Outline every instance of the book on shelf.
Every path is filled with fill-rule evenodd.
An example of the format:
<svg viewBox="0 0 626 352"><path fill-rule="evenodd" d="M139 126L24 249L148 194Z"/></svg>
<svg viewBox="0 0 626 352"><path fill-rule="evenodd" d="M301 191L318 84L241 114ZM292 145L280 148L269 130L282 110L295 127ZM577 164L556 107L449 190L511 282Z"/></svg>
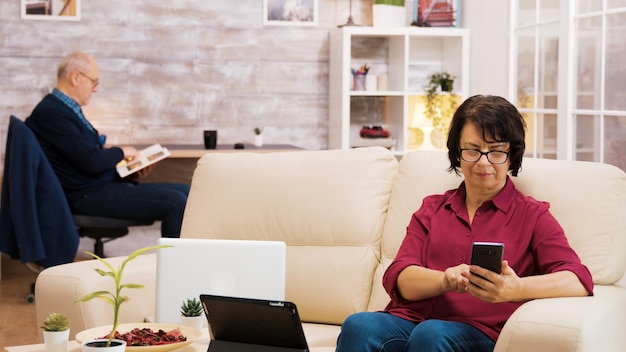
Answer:
<svg viewBox="0 0 626 352"><path fill-rule="evenodd" d="M118 174L123 178L135 173L144 168L160 161L168 157L170 154L169 150L159 144L154 144L144 149L140 150L135 158L129 161L123 160L118 163L116 167Z"/></svg>

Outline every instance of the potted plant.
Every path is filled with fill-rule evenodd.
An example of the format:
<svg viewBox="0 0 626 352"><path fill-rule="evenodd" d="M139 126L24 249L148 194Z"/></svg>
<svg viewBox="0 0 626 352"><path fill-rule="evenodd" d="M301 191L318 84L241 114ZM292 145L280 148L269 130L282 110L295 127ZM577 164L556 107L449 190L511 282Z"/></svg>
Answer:
<svg viewBox="0 0 626 352"><path fill-rule="evenodd" d="M98 268L94 269L99 275L110 277L114 281L115 287L114 292L106 291L97 291L87 294L75 302L85 302L95 298L101 299L112 306L114 315L112 327L107 339L98 339L84 342L82 347L84 351L92 351L94 347L115 347L122 351L125 349L126 345L125 341L113 339L119 323L118 319L121 305L130 299L126 296L122 295L122 289L142 289L144 285L133 283L122 283L123 274L127 264L137 257L144 254L149 251L172 246L154 246L141 248L134 251L122 262L118 268L113 267L108 261L90 252L85 252L89 255L101 262L109 271L103 270Z"/></svg>
<svg viewBox="0 0 626 352"><path fill-rule="evenodd" d="M199 330L202 328L204 317L203 315L204 311L201 303L196 297L184 300L180 308L181 318L181 324L192 327Z"/></svg>
<svg viewBox="0 0 626 352"><path fill-rule="evenodd" d="M426 106L425 115L427 119L431 120L433 127L441 132L445 132L454 113L458 107L459 103L459 97L454 92L454 76L446 72L438 72L431 74L429 82L425 86L426 95L425 100Z"/></svg>
<svg viewBox="0 0 626 352"><path fill-rule="evenodd" d="M56 313L52 313L47 316L42 325L44 343L46 352L66 352L68 343L70 330L69 327L69 321L67 317L61 314Z"/></svg>
<svg viewBox="0 0 626 352"><path fill-rule="evenodd" d="M254 131L255 136L254 145L259 147L263 146L263 134L262 136L263 131L263 127L255 127L253 131Z"/></svg>
<svg viewBox="0 0 626 352"><path fill-rule="evenodd" d="M405 0L374 0L372 15L373 14L373 27L401 27L405 26L405 19L406 15L405 6Z"/></svg>

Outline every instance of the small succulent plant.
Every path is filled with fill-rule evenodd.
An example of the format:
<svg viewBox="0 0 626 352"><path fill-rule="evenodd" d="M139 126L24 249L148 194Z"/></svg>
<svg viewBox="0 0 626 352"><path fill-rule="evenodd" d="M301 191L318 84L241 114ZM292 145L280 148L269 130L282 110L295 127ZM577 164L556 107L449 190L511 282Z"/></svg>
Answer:
<svg viewBox="0 0 626 352"><path fill-rule="evenodd" d="M255 135L261 135L263 131L263 128L261 127L258 127L254 128L254 131Z"/></svg>
<svg viewBox="0 0 626 352"><path fill-rule="evenodd" d="M180 311L182 315L186 317L190 317L201 316L203 313L203 308L200 302L197 298L191 298L193 299L188 299L182 303Z"/></svg>
<svg viewBox="0 0 626 352"><path fill-rule="evenodd" d="M61 314L57 313L50 313L44 321L41 327L44 331L66 331L69 327L69 322L68 318Z"/></svg>

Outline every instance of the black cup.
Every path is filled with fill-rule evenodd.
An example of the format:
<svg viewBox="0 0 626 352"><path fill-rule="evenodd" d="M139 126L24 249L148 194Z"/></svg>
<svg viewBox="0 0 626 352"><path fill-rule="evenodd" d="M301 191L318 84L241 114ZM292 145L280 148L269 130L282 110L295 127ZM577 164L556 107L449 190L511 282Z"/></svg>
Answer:
<svg viewBox="0 0 626 352"><path fill-rule="evenodd" d="M216 149L217 141L217 130L205 130L203 131L204 143L205 149Z"/></svg>

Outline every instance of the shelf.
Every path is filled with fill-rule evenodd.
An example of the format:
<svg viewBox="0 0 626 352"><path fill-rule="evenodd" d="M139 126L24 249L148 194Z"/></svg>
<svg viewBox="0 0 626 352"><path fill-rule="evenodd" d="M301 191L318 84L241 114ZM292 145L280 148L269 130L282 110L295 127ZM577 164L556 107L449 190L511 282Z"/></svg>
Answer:
<svg viewBox="0 0 626 352"><path fill-rule="evenodd" d="M352 140L358 137L358 130L364 125L381 125L390 132L395 142L394 153L400 155L410 150L409 145L415 147L416 110L414 98L425 94L424 87L432 73L446 71L455 77L455 92L462 99L468 95L469 81L469 30L461 28L432 28L410 27L395 28L363 27L343 27L330 32L329 101L329 133L328 148L333 149L347 149L353 146ZM379 88L382 80L385 89L378 89L362 90L353 90L354 85L352 71L366 64L371 68L366 75L375 76L378 82L374 87Z"/></svg>

